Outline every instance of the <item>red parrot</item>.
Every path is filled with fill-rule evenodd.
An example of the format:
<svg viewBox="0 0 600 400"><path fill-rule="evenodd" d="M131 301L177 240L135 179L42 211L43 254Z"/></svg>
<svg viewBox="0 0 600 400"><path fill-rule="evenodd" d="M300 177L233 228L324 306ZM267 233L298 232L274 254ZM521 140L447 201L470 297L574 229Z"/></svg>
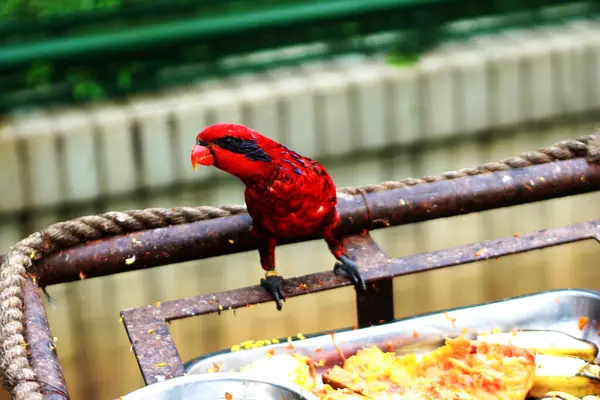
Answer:
<svg viewBox="0 0 600 400"><path fill-rule="evenodd" d="M253 234L257 237L261 267L266 271L265 278L260 281L261 285L274 299L279 311L285 298L282 288L283 279L275 270L275 249L278 239L292 238L319 232L325 240L331 252L338 261L334 266L334 273L349 277L357 289L366 290L365 284L358 270L358 265L346 255L342 242L341 219L336 207L337 203L336 187L326 169L319 163L301 155L245 126L237 124L214 124L198 133L191 155L192 166L197 170L197 165L214 166L237 177L245 184L245 200L248 212L252 219Z"/></svg>

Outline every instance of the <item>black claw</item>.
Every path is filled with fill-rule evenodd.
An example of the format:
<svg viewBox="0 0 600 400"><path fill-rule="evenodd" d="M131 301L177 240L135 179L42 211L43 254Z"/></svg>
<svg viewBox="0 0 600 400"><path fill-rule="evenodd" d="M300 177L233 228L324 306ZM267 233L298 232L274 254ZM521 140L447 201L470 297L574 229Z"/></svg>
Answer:
<svg viewBox="0 0 600 400"><path fill-rule="evenodd" d="M53 308L55 308L56 300L47 292L46 287L41 288L41 289L45 296L47 300L49 305Z"/></svg>
<svg viewBox="0 0 600 400"><path fill-rule="evenodd" d="M334 266L334 273L339 276L344 276L350 279L357 290L366 291L366 285L359 271L357 264L346 256L341 256L340 259L341 262L337 262Z"/></svg>
<svg viewBox="0 0 600 400"><path fill-rule="evenodd" d="M286 299L284 295L282 285L284 279L280 276L273 275L266 278L261 279L260 283L263 288L271 295L276 303L277 308L279 311L282 309L282 305L281 300L285 301Z"/></svg>

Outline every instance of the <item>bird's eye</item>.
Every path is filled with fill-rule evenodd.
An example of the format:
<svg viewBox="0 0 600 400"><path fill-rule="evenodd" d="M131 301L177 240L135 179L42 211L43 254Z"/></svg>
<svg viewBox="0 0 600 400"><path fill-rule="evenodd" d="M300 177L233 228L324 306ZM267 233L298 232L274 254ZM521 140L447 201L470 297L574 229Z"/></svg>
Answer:
<svg viewBox="0 0 600 400"><path fill-rule="evenodd" d="M240 139L232 136L223 136L214 140L213 143L218 146L222 147L231 151L238 147L240 143Z"/></svg>

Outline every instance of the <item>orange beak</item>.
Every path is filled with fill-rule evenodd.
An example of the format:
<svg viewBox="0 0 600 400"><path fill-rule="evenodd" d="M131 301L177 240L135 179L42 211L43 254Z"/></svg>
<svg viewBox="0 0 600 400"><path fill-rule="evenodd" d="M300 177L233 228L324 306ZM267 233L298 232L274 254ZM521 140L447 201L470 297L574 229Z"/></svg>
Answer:
<svg viewBox="0 0 600 400"><path fill-rule="evenodd" d="M198 164L205 166L209 166L214 165L214 157L212 153L208 147L197 145L195 145L192 150L191 157L191 162L193 167L196 172Z"/></svg>

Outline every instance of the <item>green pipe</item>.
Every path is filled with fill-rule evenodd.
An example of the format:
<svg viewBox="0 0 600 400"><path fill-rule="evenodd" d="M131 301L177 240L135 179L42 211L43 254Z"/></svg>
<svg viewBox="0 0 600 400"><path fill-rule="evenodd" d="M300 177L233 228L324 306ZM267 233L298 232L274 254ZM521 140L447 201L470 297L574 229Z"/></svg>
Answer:
<svg viewBox="0 0 600 400"><path fill-rule="evenodd" d="M268 10L256 11L235 15L226 15L201 18L175 23L167 23L150 27L135 28L125 31L89 35L78 37L40 41L35 43L9 46L0 49L0 68L12 67L36 60L49 60L73 57L86 52L112 52L154 45L159 42L163 44L174 44L178 41L193 38L199 39L234 33L247 34L253 29L284 25L293 23L317 21L337 17L361 14L367 11L376 11L444 2L457 0L370 0L366 2L359 0L330 0L284 6Z"/></svg>

